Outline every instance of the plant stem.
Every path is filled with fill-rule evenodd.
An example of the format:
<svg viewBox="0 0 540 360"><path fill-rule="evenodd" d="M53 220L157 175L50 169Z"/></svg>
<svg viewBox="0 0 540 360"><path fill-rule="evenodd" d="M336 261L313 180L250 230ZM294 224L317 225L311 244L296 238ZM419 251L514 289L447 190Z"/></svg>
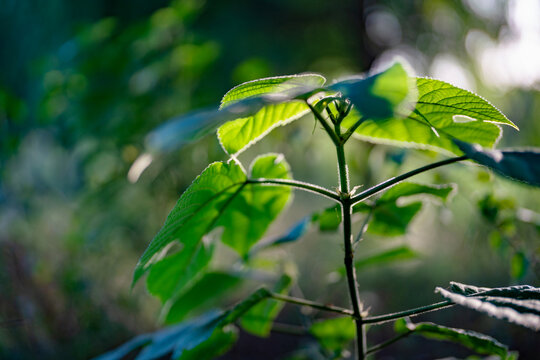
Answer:
<svg viewBox="0 0 540 360"><path fill-rule="evenodd" d="M298 305L311 307L319 310L337 313L343 315L353 316L355 314L350 310L338 307L331 305L326 305L315 302L308 300L303 299L289 296L276 293L272 293L271 296L273 299L282 301Z"/></svg>
<svg viewBox="0 0 540 360"><path fill-rule="evenodd" d="M364 118L360 118L354 125L350 127L347 131L341 138L342 138L342 142L345 143L353 134L356 129L363 123L365 119Z"/></svg>
<svg viewBox="0 0 540 360"><path fill-rule="evenodd" d="M249 179L245 182L248 184L273 184L293 187L299 189L320 194L337 202L340 202L340 198L337 193L323 187L313 184L295 180L277 179L272 179L260 178L258 179Z"/></svg>
<svg viewBox="0 0 540 360"><path fill-rule="evenodd" d="M366 340L361 312L361 307L360 303L356 277L356 270L354 266L354 258L351 215L352 215L352 205L349 190L349 180L347 167L344 150L344 145L336 145L336 149L338 161L338 168L340 185L344 240L344 244L345 254L344 261L347 277L347 281L355 320L357 339L357 358L361 360L365 358Z"/></svg>
<svg viewBox="0 0 540 360"><path fill-rule="evenodd" d="M321 114L322 113L318 112L306 99L306 103L309 108L316 118L321 124L335 145L337 146L340 144L340 140L336 134L334 132L331 127Z"/></svg>
<svg viewBox="0 0 540 360"><path fill-rule="evenodd" d="M380 324L408 316L413 316L436 310L448 307L455 305L452 301L448 300L449 301L445 301L409 310L388 314L378 316L368 317L363 319L363 323L368 324Z"/></svg>
<svg viewBox="0 0 540 360"><path fill-rule="evenodd" d="M466 156L460 156L433 163L411 171L401 175L391 178L360 193L355 196L351 199L353 205L365 199L406 179L413 176L432 169L460 161L466 160L469 158Z"/></svg>
<svg viewBox="0 0 540 360"><path fill-rule="evenodd" d="M404 333L397 336L389 340L367 349L366 354L370 354L378 351L412 334L415 331L411 331Z"/></svg>

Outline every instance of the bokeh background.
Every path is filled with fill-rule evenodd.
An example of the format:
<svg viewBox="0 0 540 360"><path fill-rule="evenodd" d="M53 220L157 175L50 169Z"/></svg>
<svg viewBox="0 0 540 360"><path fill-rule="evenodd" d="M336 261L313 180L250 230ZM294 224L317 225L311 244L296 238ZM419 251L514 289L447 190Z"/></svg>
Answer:
<svg viewBox="0 0 540 360"><path fill-rule="evenodd" d="M148 294L141 283L131 292L131 274L137 260L184 189L210 162L227 159L214 136L157 158L134 184L126 176L135 159L143 152L145 135L160 123L193 109L216 105L227 90L238 83L262 77L313 71L324 74L329 79L381 66L397 55L407 60L418 75L431 76L479 93L497 106L522 129L518 132L508 128L499 146L540 146L540 0L327 1L285 0L234 1L50 0L0 0L0 359L86 359L109 350L137 334L159 328L159 301ZM496 177L477 167L458 164L423 176L417 180L458 183L459 192L447 206L429 205L416 220L406 236L390 239L368 236L357 250L360 255L404 243L422 255L411 261L363 269L359 275L361 293L367 307L375 314L439 301L432 289L452 280L484 286L502 286L523 283L540 286L540 191ZM241 156L242 162L266 151L283 152L290 163L296 178L336 187L335 160L331 145L309 116L275 132ZM347 305L346 286L328 274L341 266L342 252L339 235L311 231L302 239L276 254L298 262L298 286L309 299ZM435 153L354 142L347 146L353 183L368 185L438 158ZM537 333L456 308L421 318L485 332L521 352L523 359L536 359L539 341ZM242 333L238 344L225 359L283 357L307 339L277 333L263 341ZM461 348L411 337L376 355L381 359L426 359L452 355L465 358L469 353ZM269 232L276 235L315 209L330 205L308 194L297 194L294 202ZM392 336L391 325L370 330L372 342ZM280 321L296 323L295 310L286 306Z"/></svg>

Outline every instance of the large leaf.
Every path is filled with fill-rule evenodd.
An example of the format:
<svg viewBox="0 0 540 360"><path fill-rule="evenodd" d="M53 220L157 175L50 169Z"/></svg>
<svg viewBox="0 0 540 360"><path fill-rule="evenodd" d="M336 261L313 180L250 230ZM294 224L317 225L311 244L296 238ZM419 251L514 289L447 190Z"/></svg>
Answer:
<svg viewBox="0 0 540 360"><path fill-rule="evenodd" d="M214 302L224 294L237 286L241 283L241 278L232 274L221 272L210 272L206 274L190 288L173 300L165 319L165 324L173 324L182 321L190 312L208 304Z"/></svg>
<svg viewBox="0 0 540 360"><path fill-rule="evenodd" d="M213 246L208 246L201 241L198 247L191 247L168 256L152 266L147 279L147 287L150 293L158 297L164 303L176 294L177 294L196 279L196 275L202 271L208 264L213 254Z"/></svg>
<svg viewBox="0 0 540 360"><path fill-rule="evenodd" d="M491 147L500 139L501 129L497 124L509 125L517 129L518 128L497 109L487 101L474 93L456 87L442 81L426 78L416 78L416 86L418 97L415 109L404 118L391 118L374 120L368 118L356 129L355 134L358 138L372 142L390 144L405 147L423 148L461 154L460 149L452 142L453 138L472 143L477 143L486 147ZM343 126L348 127L355 123L360 117L359 112L354 111L343 121Z"/></svg>
<svg viewBox="0 0 540 360"><path fill-rule="evenodd" d="M513 358L513 354L510 354L507 347L492 337L477 332L466 330L447 327L428 322L415 324L408 322L404 327L405 322L403 320L395 325L396 330L403 333L411 331L426 338L453 342L464 346L480 354L497 355L503 360Z"/></svg>
<svg viewBox="0 0 540 360"><path fill-rule="evenodd" d="M474 310L482 312L494 317L512 322L535 330L540 330L540 288L536 288L526 285L497 288L490 288L478 287L452 282L450 291L439 287L435 290L444 297L458 304Z"/></svg>
<svg viewBox="0 0 540 360"><path fill-rule="evenodd" d="M93 360L116 360L121 359L128 354L139 347L148 344L137 356L135 360L150 360L159 358L170 353L173 353L173 358L177 358L187 351L194 349L199 345L210 339L215 330L222 324L223 318L223 313L219 311L213 311L199 317L173 327L169 327L153 333L140 335L116 349L102 355Z"/></svg>
<svg viewBox="0 0 540 360"><path fill-rule="evenodd" d="M414 81L408 75L402 64L396 63L383 72L364 78L356 78L340 81L330 86L329 89L341 92L345 97L349 98L356 109L365 119L378 120L392 118L398 112L406 116L413 107L415 98ZM399 107L406 99L409 107L406 112L404 107Z"/></svg>
<svg viewBox="0 0 540 360"><path fill-rule="evenodd" d="M522 150L493 150L483 149L480 145L475 145L457 140L453 140L457 145L469 158L491 169L504 176L535 186L540 186L540 149Z"/></svg>
<svg viewBox="0 0 540 360"><path fill-rule="evenodd" d="M154 264L166 250L167 245L177 241L184 246L181 251L191 251L198 246L203 236L216 228L223 228L222 241L234 249L243 256L247 255L250 247L261 238L270 224L284 207L288 201L291 191L288 187L275 186L247 183L248 178L241 166L233 161L227 163L217 162L209 165L203 172L182 195L167 218L163 227L154 238L139 260L135 270L133 284ZM271 154L254 159L250 171L252 178L275 178L284 179L290 177L289 167L281 155Z"/></svg>
<svg viewBox="0 0 540 360"><path fill-rule="evenodd" d="M352 341L356 335L356 328L353 319L350 317L337 317L331 319L321 320L314 323L310 328L310 332L319 342L324 348L332 351L336 351L345 348L351 340Z"/></svg>
<svg viewBox="0 0 540 360"><path fill-rule="evenodd" d="M218 130L218 137L224 150L231 155L237 154L256 142L266 135L275 128L291 122L308 113L309 109L303 101L298 100L292 100L286 102L266 105L255 114L230 121L222 125ZM238 102L255 96L259 97L265 95L278 93L287 94L292 99L292 94L296 95L310 91L323 85L325 81L324 77L314 74L295 75L275 77L255 80L240 85L230 90L222 99L221 107L225 112L231 106L235 106Z"/></svg>
<svg viewBox="0 0 540 360"><path fill-rule="evenodd" d="M267 337L270 333L272 326L274 320L283 307L284 303L271 299L266 299L254 306L242 316L240 323L243 329L252 334L262 337ZM292 283L292 279L287 275L283 275L274 286L273 292L281 294L287 293Z"/></svg>
<svg viewBox="0 0 540 360"><path fill-rule="evenodd" d="M185 322L151 333L139 335L121 346L98 357L93 360L120 360L138 348L146 346L137 356L135 360L153 360L171 353L171 358L184 360L195 359L205 359L208 354L213 352L216 356L235 341L236 335L226 335L233 330L227 326L237 320L253 307L263 300L272 296L267 289L261 288L226 312L214 310ZM210 352L206 354L205 349L210 349ZM202 351L204 356L197 357Z"/></svg>

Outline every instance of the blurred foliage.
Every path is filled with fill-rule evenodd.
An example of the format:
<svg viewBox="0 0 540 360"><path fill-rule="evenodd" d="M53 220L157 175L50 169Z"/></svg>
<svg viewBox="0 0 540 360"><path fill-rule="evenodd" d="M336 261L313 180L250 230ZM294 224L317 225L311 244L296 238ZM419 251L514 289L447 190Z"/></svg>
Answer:
<svg viewBox="0 0 540 360"><path fill-rule="evenodd" d="M419 75L430 75L479 92L503 110L522 132L507 131L503 143L509 146L540 145L540 95L536 78L531 74L528 81L510 71L511 66L528 70L511 58L507 77L487 72L489 56L483 54L485 43L495 48L524 31L515 16L524 16L516 2L490 1L344 1L339 4L322 1L258 1L206 2L199 0L171 1L70 1L5 0L0 9L0 119L0 358L87 358L104 352L134 335L154 329L159 304L139 287L130 292L129 286L136 261L184 189L209 162L227 158L214 139L159 158L134 185L125 177L133 161L141 154L146 134L164 121L195 108L216 105L227 89L241 82L260 77L314 71L332 77L361 72L396 55L406 58ZM364 298L374 311L400 309L435 298L428 290L452 278L463 282L497 286L518 281L539 285L539 192L501 179L490 182L491 174L474 167L455 167L424 176L438 184L457 182L460 192L448 207L423 212L406 235L383 247L407 245L423 255L422 260L385 269L367 267L360 274ZM273 133L255 151L273 148L286 153L296 177L335 187L333 155L313 133L312 124L299 124ZM286 253L278 251L268 257L295 257L300 264L299 283L307 297L346 305L342 299L343 282L320 284L324 274L341 266L341 252L329 253L328 246L339 249L336 238L308 233L310 240L292 244ZM348 149L354 183L367 185L404 171L435 155L428 152L409 152L357 142ZM490 319L471 317L477 331L485 331L520 351L525 359L535 357L536 343L520 329L500 326L493 331ZM277 234L305 216L329 205L299 194L289 214L270 234ZM261 355L256 342L243 333L230 358ZM267 358L276 358L295 348L288 339L270 337ZM366 254L379 253L378 237L368 236L362 244ZM331 171L321 173L304 161L306 157L321 165L332 163ZM412 354L407 343L380 355ZM424 351L433 355L445 353L428 344ZM380 329L372 334L384 338L390 330ZM301 321L303 316L296 314L290 318ZM241 156L252 157L255 152L248 151Z"/></svg>

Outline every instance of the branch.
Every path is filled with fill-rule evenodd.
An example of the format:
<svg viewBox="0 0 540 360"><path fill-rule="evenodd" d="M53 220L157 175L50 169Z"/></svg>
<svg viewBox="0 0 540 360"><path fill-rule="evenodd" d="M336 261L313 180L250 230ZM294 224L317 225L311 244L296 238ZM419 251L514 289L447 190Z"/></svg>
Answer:
<svg viewBox="0 0 540 360"><path fill-rule="evenodd" d="M327 122L317 110L306 100L306 103L309 108L316 118L321 124L330 137L333 142L336 146L340 144L340 140L336 135L330 126Z"/></svg>
<svg viewBox="0 0 540 360"><path fill-rule="evenodd" d="M311 307L319 310L337 313L348 316L352 316L355 314L350 310L338 307L331 305L326 305L315 302L312 301L275 293L271 293L271 298L282 301L298 305Z"/></svg>
<svg viewBox="0 0 540 360"><path fill-rule="evenodd" d="M448 307L455 305L452 301L449 300L441 302L409 310L378 316L368 317L363 319L363 323L368 324L380 324L408 316L413 316L440 309Z"/></svg>
<svg viewBox="0 0 540 360"><path fill-rule="evenodd" d="M433 163L411 171L387 180L364 191L353 197L351 201L352 201L353 205L371 196L376 194L381 191L386 189L408 178L426 171L460 161L466 160L469 158L466 156L460 156Z"/></svg>
<svg viewBox="0 0 540 360"><path fill-rule="evenodd" d="M319 194L323 196L331 199L337 202L340 202L340 198L337 193L323 187L317 185L295 180L277 179L273 179L260 178L256 179L249 179L245 182L248 184L272 184L284 186L288 186L299 189Z"/></svg>

